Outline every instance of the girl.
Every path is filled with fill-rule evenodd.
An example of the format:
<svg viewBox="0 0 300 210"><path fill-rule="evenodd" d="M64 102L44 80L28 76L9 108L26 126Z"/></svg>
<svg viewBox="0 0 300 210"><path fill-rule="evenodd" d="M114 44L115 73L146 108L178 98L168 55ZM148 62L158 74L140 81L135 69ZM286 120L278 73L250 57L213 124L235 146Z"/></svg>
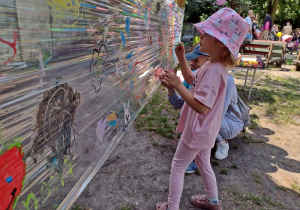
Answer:
<svg viewBox="0 0 300 210"><path fill-rule="evenodd" d="M192 72L187 63L184 55L185 51L182 45L176 47L175 52L178 58L182 73L184 78L187 83L192 84L191 91L187 90L174 73L166 72L160 79L162 83L176 89L185 102L178 124L177 131L183 133L179 142L172 162L172 166L170 178L168 202L162 203L161 202L156 205L156 210L178 210L183 187L185 169L194 158L198 168L204 181L205 188L207 195L198 195L192 196L191 201L195 206L208 209L222 209L221 203L218 199L217 185L215 176L210 164L210 153L218 133L220 126L227 82L228 68L235 64L240 46L245 38L248 30L246 22L233 10L229 8L223 8L206 20L195 25L201 34L201 39L200 43L202 52L210 55L212 59L195 72Z"/></svg>
<svg viewBox="0 0 300 210"><path fill-rule="evenodd" d="M271 31L273 25L272 22L272 17L268 14L267 13L264 19L262 29L261 28L260 40L270 40L269 32Z"/></svg>

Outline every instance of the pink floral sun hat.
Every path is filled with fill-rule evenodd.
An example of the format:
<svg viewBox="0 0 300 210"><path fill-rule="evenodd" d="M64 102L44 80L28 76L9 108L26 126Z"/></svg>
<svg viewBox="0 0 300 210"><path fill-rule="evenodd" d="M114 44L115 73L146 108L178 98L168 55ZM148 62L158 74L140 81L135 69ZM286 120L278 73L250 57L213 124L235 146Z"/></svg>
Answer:
<svg viewBox="0 0 300 210"><path fill-rule="evenodd" d="M207 19L201 22L194 25L198 31L202 34L202 33L206 33L216 38L222 42L230 51L235 58L238 58L239 49L245 38L248 30L248 27L245 20L232 9L228 8L222 8Z"/></svg>

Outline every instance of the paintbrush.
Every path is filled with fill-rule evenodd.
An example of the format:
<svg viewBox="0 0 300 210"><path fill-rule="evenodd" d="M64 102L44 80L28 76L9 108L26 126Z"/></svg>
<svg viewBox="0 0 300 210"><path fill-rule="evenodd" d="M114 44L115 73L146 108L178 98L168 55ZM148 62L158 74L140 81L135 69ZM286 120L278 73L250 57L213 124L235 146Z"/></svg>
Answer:
<svg viewBox="0 0 300 210"><path fill-rule="evenodd" d="M188 45L190 43L178 43L180 44L171 45L170 47L176 46L176 47L180 45Z"/></svg>

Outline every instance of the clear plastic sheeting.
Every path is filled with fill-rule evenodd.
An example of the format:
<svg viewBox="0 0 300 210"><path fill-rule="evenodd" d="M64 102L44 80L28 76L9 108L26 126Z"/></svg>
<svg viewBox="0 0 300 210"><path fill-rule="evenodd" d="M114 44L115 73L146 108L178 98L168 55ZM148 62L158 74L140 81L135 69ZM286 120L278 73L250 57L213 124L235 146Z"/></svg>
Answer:
<svg viewBox="0 0 300 210"><path fill-rule="evenodd" d="M165 70L174 68L177 64L174 44L180 40L184 12L171 0L123 0L0 0L0 152L0 209L18 209L31 208L48 209L52 208L65 209L69 208L101 167L115 147L123 134L155 90L159 82L157 76Z"/></svg>

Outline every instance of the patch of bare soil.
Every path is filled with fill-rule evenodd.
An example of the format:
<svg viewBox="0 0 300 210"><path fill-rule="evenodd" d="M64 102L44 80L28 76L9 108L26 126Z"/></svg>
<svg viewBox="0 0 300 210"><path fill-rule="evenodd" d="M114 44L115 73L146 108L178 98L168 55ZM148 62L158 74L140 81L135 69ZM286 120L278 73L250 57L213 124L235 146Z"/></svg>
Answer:
<svg viewBox="0 0 300 210"><path fill-rule="evenodd" d="M248 130L246 134L242 133L235 138L229 141L230 146L229 155L225 160L220 161L210 157L216 175L219 191L219 196L223 203L223 209L300 209L300 126L286 123L274 123L270 117L265 115L265 109L257 106L250 111L260 116L259 126L254 129ZM167 201L169 178L171 163L179 139L168 139L153 132L145 131L139 132L133 125L116 148L105 164L81 195L72 209L128 210L132 209L147 210L155 209L156 202ZM199 174L185 175L185 183L180 205L180 210L198 209L191 204L190 199L193 194L205 193L203 181ZM236 79L237 83L243 84L243 79ZM295 77L300 77L297 71Z"/></svg>

